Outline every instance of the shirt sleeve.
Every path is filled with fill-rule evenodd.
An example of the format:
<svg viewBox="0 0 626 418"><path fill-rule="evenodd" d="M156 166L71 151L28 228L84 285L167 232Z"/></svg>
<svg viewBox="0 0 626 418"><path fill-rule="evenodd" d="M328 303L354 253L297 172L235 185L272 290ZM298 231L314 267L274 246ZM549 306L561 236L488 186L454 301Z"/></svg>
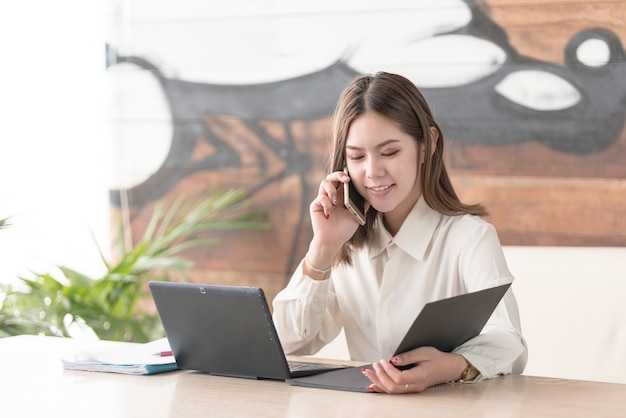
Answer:
<svg viewBox="0 0 626 418"><path fill-rule="evenodd" d="M501 301L488 321L481 334L456 348L453 352L462 355L481 372L481 378L491 378L500 374L523 373L527 360L527 346L522 334L518 306L511 287ZM460 255L460 262L464 282L470 292L511 282L513 278L509 270L495 229L489 224L482 224L469 239Z"/></svg>
<svg viewBox="0 0 626 418"><path fill-rule="evenodd" d="M332 277L322 281L315 280L303 274L302 264L300 264L291 278L289 283L275 298L273 302L273 320L284 350L286 354L303 355L315 354L338 335L342 326L332 281Z"/></svg>

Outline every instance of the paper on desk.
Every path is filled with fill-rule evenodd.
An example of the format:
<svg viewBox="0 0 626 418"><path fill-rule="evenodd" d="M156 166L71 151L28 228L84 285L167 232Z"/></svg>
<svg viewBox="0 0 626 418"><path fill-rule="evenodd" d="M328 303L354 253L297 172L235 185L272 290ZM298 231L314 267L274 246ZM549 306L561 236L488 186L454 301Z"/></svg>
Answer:
<svg viewBox="0 0 626 418"><path fill-rule="evenodd" d="M78 351L62 358L63 368L76 370L119 373L137 375L147 375L177 370L178 368L173 356L162 356L158 353L171 350L166 337L146 344L131 344L118 348L106 350L100 350Z"/></svg>

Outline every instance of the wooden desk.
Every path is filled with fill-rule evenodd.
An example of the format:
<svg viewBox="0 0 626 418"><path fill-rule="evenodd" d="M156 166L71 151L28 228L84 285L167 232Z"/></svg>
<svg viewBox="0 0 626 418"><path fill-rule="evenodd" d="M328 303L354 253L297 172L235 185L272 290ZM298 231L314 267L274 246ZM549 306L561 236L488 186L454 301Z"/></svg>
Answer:
<svg viewBox="0 0 626 418"><path fill-rule="evenodd" d="M65 417L234 417L399 417L403 416L470 417L626 417L626 385L522 376L507 376L475 384L439 386L419 394L397 395L354 393L291 386L281 381L262 381L213 376L189 371L181 371L150 376L136 376L63 370L60 360L62 353L79 348L77 340L50 337L21 336L0 339L0 409L3 417L33 417L42 416ZM116 343L102 342L104 346Z"/></svg>

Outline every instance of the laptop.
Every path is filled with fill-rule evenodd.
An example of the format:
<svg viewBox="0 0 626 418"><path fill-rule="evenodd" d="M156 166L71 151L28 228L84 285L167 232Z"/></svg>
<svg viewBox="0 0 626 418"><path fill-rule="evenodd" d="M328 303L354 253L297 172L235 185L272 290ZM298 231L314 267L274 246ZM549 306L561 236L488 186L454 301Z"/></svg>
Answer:
<svg viewBox="0 0 626 418"><path fill-rule="evenodd" d="M347 367L346 365L328 364L313 362L288 362L276 331L265 295L261 288L237 286L151 281L149 287L168 340L178 367L218 375L263 379L286 379L316 374Z"/></svg>

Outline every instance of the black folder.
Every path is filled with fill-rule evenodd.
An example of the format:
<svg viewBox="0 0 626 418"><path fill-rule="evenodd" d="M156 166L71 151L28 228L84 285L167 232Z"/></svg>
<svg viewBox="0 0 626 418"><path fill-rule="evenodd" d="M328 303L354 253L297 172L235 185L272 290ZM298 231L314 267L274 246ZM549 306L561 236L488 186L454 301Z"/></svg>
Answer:
<svg viewBox="0 0 626 418"><path fill-rule="evenodd" d="M418 347L427 346L435 347L441 351L450 352L462 344L480 334L491 315L512 283L508 283L503 285L427 303L413 323L395 352L394 356ZM358 392L368 392L367 387L371 382L361 373L362 366L323 373L315 376L287 379L286 381L292 385Z"/></svg>

